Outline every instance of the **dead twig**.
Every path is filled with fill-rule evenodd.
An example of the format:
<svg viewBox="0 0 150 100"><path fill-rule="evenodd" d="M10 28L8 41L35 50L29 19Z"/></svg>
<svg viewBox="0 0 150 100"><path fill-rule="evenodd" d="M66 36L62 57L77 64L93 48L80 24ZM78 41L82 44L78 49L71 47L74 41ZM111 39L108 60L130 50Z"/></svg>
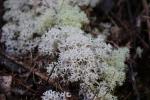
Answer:
<svg viewBox="0 0 150 100"><path fill-rule="evenodd" d="M48 77L47 82L48 82L56 66L57 65L54 65Z"/></svg>
<svg viewBox="0 0 150 100"><path fill-rule="evenodd" d="M133 65L130 61L129 66L130 72L129 70L130 74L132 83L132 88L133 86L134 93L136 96L136 100L140 100L140 94L137 88L137 86L135 78L135 74L133 70Z"/></svg>
<svg viewBox="0 0 150 100"><path fill-rule="evenodd" d="M149 9L148 4L146 0L142 0L144 11L146 16L149 16ZM148 18L146 19L148 31L149 41L150 43L150 20Z"/></svg>
<svg viewBox="0 0 150 100"><path fill-rule="evenodd" d="M133 36L134 36L133 40L132 41L134 44L136 36L143 44L143 45L145 48L149 48L149 46L139 35L139 31L137 31L137 29L133 26L131 26L133 24L131 20L130 24L131 22L131 25L129 24L130 25L131 29L129 29L127 25L121 22L122 21L118 18L116 18L116 17L112 12L111 15L113 19L114 17L114 21L115 20L117 24L120 24L117 26L120 26L129 33ZM133 70L133 63L131 62L129 62L129 69L132 82L132 84L133 90L136 96L136 100L140 100L140 94L137 88L137 86L135 78L135 74ZM129 16L132 18L132 15ZM136 31L133 31L134 30Z"/></svg>
<svg viewBox="0 0 150 100"><path fill-rule="evenodd" d="M131 30L131 29L128 28L127 25L125 25L124 23L122 23L122 21L120 19L120 18L115 16L112 12L110 15L112 18L115 21L118 26L122 27L124 30L126 30L127 32L131 34L134 34L134 36L133 37L136 38L137 37L139 39L139 41L141 41L141 42L144 48L149 49L150 48L148 43L147 43L139 36L139 31L137 31L137 29L134 28L134 29ZM133 28L133 26L130 25L131 28ZM133 31L134 30L134 31Z"/></svg>
<svg viewBox="0 0 150 100"><path fill-rule="evenodd" d="M16 82L21 85L27 89L26 92L29 91L34 92L32 93L36 93L36 91L30 88L33 86L28 86L20 80L14 77L13 78L15 81Z"/></svg>
<svg viewBox="0 0 150 100"><path fill-rule="evenodd" d="M34 68L34 69L31 67L22 63L22 62L17 61L13 58L4 54L5 53L0 52L0 63L4 65L5 66L6 66L12 71L14 70L12 69L16 67L20 70L17 72L21 73L27 71L32 72L32 74L34 74L41 79L46 82L47 81L49 85L53 86L54 87L58 90L63 91L63 89L58 85L59 83L54 80L50 79L49 78L48 76L40 72L38 69Z"/></svg>

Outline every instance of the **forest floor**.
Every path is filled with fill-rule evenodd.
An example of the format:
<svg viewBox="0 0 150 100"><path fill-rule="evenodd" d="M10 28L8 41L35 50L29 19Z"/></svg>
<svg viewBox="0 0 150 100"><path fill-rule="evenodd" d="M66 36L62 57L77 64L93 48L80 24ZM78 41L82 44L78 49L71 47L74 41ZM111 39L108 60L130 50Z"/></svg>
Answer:
<svg viewBox="0 0 150 100"><path fill-rule="evenodd" d="M105 1L101 3L94 8L86 7L81 8L86 12L89 17L96 16L96 20L91 20L89 26L85 26L85 31L90 32L92 28L98 27L99 23L104 22L112 23L112 27L110 31L111 34L108 38L108 42L116 46L126 46L130 47L130 58L126 62L128 66L127 78L123 86L116 88L115 93L118 96L119 100L150 100L150 15L150 1L142 0L102 0ZM31 54L27 55L23 58L10 57L3 53L0 48L0 100L14 100L37 100L41 99L40 97L44 91L48 88L56 88L61 89L60 85L57 80L53 81L49 80L49 78L46 74L44 69L36 68L36 63L43 58L35 56L37 55ZM3 0L0 0L0 24L1 28L4 23L2 17L3 13L5 12L3 8ZM138 56L137 51L139 47L143 50L141 57ZM71 89L76 89L76 86L67 86ZM69 100L77 100L72 98ZM97 33L92 33L95 34Z"/></svg>

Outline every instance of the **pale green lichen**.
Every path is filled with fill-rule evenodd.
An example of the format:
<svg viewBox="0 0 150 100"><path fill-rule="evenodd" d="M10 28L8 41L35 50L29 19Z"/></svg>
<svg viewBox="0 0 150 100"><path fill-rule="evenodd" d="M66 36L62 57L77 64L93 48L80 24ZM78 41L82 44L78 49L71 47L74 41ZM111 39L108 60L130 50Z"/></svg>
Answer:
<svg viewBox="0 0 150 100"><path fill-rule="evenodd" d="M54 26L56 22L56 15L55 11L51 9L47 9L45 13L42 15L41 16L39 19L38 27L37 28L37 32L40 33L41 33Z"/></svg>
<svg viewBox="0 0 150 100"><path fill-rule="evenodd" d="M88 19L85 13L83 11L82 12L78 6L72 6L70 5L64 0L64 4L62 1L62 4L59 6L57 7L60 9L48 9L44 14L39 20L39 24L38 31L41 32L42 32L56 25L57 26L70 26L77 27L81 28L83 24L87 24L88 23Z"/></svg>
<svg viewBox="0 0 150 100"><path fill-rule="evenodd" d="M81 9L77 6L73 7L68 5L66 5L62 6L62 9L60 9L59 13L58 11L58 18L57 16L58 19L56 23L59 25L64 26L66 26L67 25L81 28L83 24L88 23L88 19L84 12L80 10Z"/></svg>

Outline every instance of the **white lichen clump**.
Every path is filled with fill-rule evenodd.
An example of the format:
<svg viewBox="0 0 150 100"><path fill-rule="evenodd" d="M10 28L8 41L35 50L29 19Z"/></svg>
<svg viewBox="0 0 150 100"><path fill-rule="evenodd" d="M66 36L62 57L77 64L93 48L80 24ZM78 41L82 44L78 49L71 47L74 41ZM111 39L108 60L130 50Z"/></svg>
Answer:
<svg viewBox="0 0 150 100"><path fill-rule="evenodd" d="M88 23L88 20L86 16L80 9L77 5L73 6L67 1L63 0L6 0L4 4L4 8L8 9L3 17L8 23L2 27L3 32L1 42L4 42L6 46L6 52L10 53L11 54L21 54L33 51L38 45L41 39L41 35L45 35L46 31L55 26L67 26L67 25L81 28L83 24Z"/></svg>
<svg viewBox="0 0 150 100"><path fill-rule="evenodd" d="M44 94L43 92L42 100L66 100L65 95L65 93L61 93L50 90L48 92L47 90Z"/></svg>
<svg viewBox="0 0 150 100"><path fill-rule="evenodd" d="M59 36L63 35L65 37L59 37L62 39L57 39L59 38L58 36L56 40L60 40L56 42L55 41L55 46L57 42L57 48L59 57L57 62L54 62L47 67L48 74L49 73L50 73L54 66L55 68L51 77L52 78L57 78L62 77L64 82L70 81L71 83L79 81L81 86L80 90L85 92L80 92L84 97L85 100L90 100L95 97L94 96L95 92L98 95L94 98L102 98L105 100L111 100L116 97L113 96L112 92L117 85L122 85L125 79L125 68L126 68L124 63L125 59L128 55L128 50L129 49L125 48L114 49L110 44L106 44L104 36L100 35L96 38L93 38L85 35L85 33L79 29L78 29L80 33L77 33L77 31L73 32L63 32L66 31L62 29L59 34L61 34ZM69 26L67 30L70 30ZM58 29L54 29L57 31L58 33ZM48 33L51 34L53 33Z"/></svg>
<svg viewBox="0 0 150 100"><path fill-rule="evenodd" d="M8 54L21 55L38 50L39 55L53 57L58 56L57 60L51 63L47 62L47 71L50 75L52 72L51 79L61 78L63 83L68 82L72 83L77 82L80 86L79 96L83 96L82 100L117 100L117 96L114 96L113 92L116 86L122 85L125 79L125 72L126 68L124 62L129 52L128 48L122 48L114 49L111 45L106 43L105 39L106 34L108 34L108 31L104 31L105 35L98 35L97 37L93 37L82 30L81 29L83 25L89 22L87 17L85 13L78 7L82 0L48 0L6 0L4 5L7 10L4 16L4 20L8 22L3 26L3 32L1 40L6 46L6 51ZM61 93L54 91L50 90L43 93L42 100L65 100L65 93ZM89 0L83 0L87 2L92 2ZM110 27L110 25L105 25L105 27ZM98 2L99 0L94 1Z"/></svg>
<svg viewBox="0 0 150 100"><path fill-rule="evenodd" d="M58 49L58 44L61 45L69 35L74 34L78 34L76 33L81 34L84 32L78 28L77 28L70 26L66 26L64 27L54 27L52 28L46 33L41 37L41 40L39 44L38 49L40 53L40 54L47 55L53 55L57 53L58 52L54 52Z"/></svg>

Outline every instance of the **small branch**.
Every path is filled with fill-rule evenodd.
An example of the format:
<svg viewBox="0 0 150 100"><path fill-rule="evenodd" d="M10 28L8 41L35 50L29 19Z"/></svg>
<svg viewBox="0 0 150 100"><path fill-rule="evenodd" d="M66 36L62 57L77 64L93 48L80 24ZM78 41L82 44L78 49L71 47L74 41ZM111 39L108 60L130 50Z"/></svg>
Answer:
<svg viewBox="0 0 150 100"><path fill-rule="evenodd" d="M130 73L132 84L133 89L136 96L136 100L140 100L140 94L137 88L137 86L135 78L135 73L133 71L133 67L131 61L129 64Z"/></svg>
<svg viewBox="0 0 150 100"><path fill-rule="evenodd" d="M146 16L149 16L149 9L148 4L146 0L142 0L143 6L145 13ZM149 40L150 42L150 20L148 18L146 19L148 31Z"/></svg>
<svg viewBox="0 0 150 100"><path fill-rule="evenodd" d="M119 18L115 18L117 17L112 13L111 14L112 18L115 20L118 25L119 26L120 26L125 30L131 34L134 34L136 36L134 38L136 38L137 37L142 43L145 48L149 48L149 46L139 35L139 31L137 31L135 27L130 25L131 29L128 28L126 24L125 26L124 22L123 24ZM129 65L129 69L132 82L132 86L135 94L136 96L136 100L140 100L140 96L139 91L138 91L136 82L135 78L135 74L133 70L133 64L130 60ZM134 40L133 38L133 43L134 41ZM133 30L134 28L134 32Z"/></svg>
<svg viewBox="0 0 150 100"><path fill-rule="evenodd" d="M123 23L122 22L121 20L112 13L111 14L110 16L112 17L112 18L117 24L117 25L121 27L129 33L130 33L135 35L134 39L136 36L141 42L144 48L149 49L150 48L149 44L144 41L139 35L139 31L137 31L137 29L130 25L131 28L135 28L132 30L127 27L128 26ZM134 31L133 32L133 30L134 30Z"/></svg>
<svg viewBox="0 0 150 100"><path fill-rule="evenodd" d="M127 4L127 8L129 17L130 23L134 24L133 23L133 16L131 11L131 7L130 0L126 0Z"/></svg>
<svg viewBox="0 0 150 100"><path fill-rule="evenodd" d="M27 86L20 80L14 77L13 78L15 81L16 82L21 85L27 89L26 91L30 91L34 93L35 93L37 92L30 88L32 86Z"/></svg>
<svg viewBox="0 0 150 100"><path fill-rule="evenodd" d="M150 16L146 16L144 15L142 16L140 17L147 20L148 18L150 21Z"/></svg>
<svg viewBox="0 0 150 100"><path fill-rule="evenodd" d="M47 81L49 81L50 78L56 66L57 65L54 65L48 77Z"/></svg>
<svg viewBox="0 0 150 100"><path fill-rule="evenodd" d="M30 72L34 74L41 79L48 82L49 84L50 85L56 88L61 91L63 91L60 85L54 80L50 80L48 76L43 74L44 73L42 73L37 69L36 68L32 69L33 68L29 66L24 64L21 62L17 61L13 58L8 56L1 52L0 53L0 64L1 64L7 67L7 69L11 70L12 72L21 73L29 71Z"/></svg>

